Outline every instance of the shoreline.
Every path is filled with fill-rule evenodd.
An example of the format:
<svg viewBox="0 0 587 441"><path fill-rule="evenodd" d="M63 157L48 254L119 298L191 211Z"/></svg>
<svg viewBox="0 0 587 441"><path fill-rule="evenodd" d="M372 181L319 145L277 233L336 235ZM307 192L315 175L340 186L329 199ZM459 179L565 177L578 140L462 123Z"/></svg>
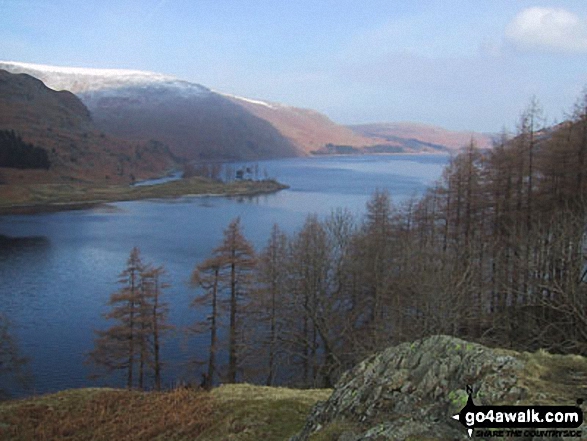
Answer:
<svg viewBox="0 0 587 441"><path fill-rule="evenodd" d="M388 153L384 152L374 153L344 153L322 154L309 154L308 158L335 157L350 157L373 156L405 156L430 155L434 155L451 156L460 152L457 150L453 152L429 152L425 151L413 152L400 152Z"/></svg>
<svg viewBox="0 0 587 441"><path fill-rule="evenodd" d="M119 186L63 186L59 184L51 185L27 186L28 200L0 205L0 216L7 215L27 215L88 209L118 202L146 200L151 199L155 200L172 199L183 197L253 197L258 195L274 193L290 187L274 180L254 181L237 181L229 183L220 183L201 178L188 178L151 186L139 186L135 187Z"/></svg>

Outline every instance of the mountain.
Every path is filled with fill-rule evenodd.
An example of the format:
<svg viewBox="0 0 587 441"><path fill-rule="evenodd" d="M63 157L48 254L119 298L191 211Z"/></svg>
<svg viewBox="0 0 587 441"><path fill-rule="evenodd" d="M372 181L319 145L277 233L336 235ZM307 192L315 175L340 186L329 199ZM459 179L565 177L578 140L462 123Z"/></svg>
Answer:
<svg viewBox="0 0 587 441"><path fill-rule="evenodd" d="M159 142L153 141L138 143L117 139L106 135L96 128L86 106L70 91L56 91L49 88L38 79L26 74L13 74L0 69L0 130L7 137L13 139L21 139L20 145L29 144L34 148L45 150L50 164L49 169L18 169L3 167L1 172L3 181L12 182L24 182L33 181L37 183L62 181L85 182L105 181L114 182L129 182L136 178L160 175L175 163L174 157L166 147Z"/></svg>
<svg viewBox="0 0 587 441"><path fill-rule="evenodd" d="M0 62L0 68L15 73L26 73L40 79L49 87L56 90L67 90L77 95L88 108L97 129L107 134L136 141L157 140L169 146L174 154L190 159L203 160L244 160L324 154L353 154L409 152L449 152L469 143L471 134L449 131L435 127L407 123L361 125L348 127L337 124L319 112L265 101L224 94L168 75L132 70L61 67L14 62ZM474 134L481 147L490 146L489 138L484 135Z"/></svg>
<svg viewBox="0 0 587 441"><path fill-rule="evenodd" d="M0 62L0 67L9 71L27 73L40 79L53 89L66 89L76 94L88 108L97 127L108 134L135 140L156 139L168 145L175 154L191 159L236 160L294 156L302 154L298 148L267 121L256 116L231 100L200 85L180 80L173 77L147 72L105 69L92 69L59 67L10 62Z"/></svg>
<svg viewBox="0 0 587 441"><path fill-rule="evenodd" d="M224 95L230 100L246 109L256 116L269 122L296 145L300 151L307 155L320 151L325 148L328 144L342 146L350 146L357 149L387 142L383 139L356 133L350 128L336 124L324 115L313 110L293 107L280 104L228 95Z"/></svg>
<svg viewBox="0 0 587 441"><path fill-rule="evenodd" d="M473 138L479 148L484 149L491 148L492 144L492 137L486 134L471 132L452 131L438 127L423 124L406 122L401 122L397 123L386 123L353 125L347 126L355 133L364 136L382 139L386 142L408 149L420 151L447 152L459 150L464 146L468 145Z"/></svg>

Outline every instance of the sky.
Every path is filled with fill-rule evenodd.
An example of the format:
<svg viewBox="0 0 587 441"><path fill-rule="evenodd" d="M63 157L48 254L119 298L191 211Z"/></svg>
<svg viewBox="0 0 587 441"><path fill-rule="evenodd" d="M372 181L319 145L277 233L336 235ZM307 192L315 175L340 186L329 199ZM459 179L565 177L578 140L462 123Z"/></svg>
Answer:
<svg viewBox="0 0 587 441"><path fill-rule="evenodd" d="M534 96L539 100L548 124L563 120L587 86L587 2L583 0L303 0L288 1L272 0L0 0L0 60L67 66L145 70L172 75L226 93L314 109L342 124L410 121L437 125L448 129L499 133L504 127L514 130L520 115Z"/></svg>

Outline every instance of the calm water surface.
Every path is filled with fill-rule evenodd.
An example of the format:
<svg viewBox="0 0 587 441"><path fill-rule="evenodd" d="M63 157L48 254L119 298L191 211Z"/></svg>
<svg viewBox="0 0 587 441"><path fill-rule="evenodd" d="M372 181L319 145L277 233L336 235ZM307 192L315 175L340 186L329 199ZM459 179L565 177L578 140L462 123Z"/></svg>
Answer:
<svg viewBox="0 0 587 441"><path fill-rule="evenodd" d="M296 231L310 212L325 217L335 208L345 207L360 216L368 199L375 189L387 188L396 203L418 194L439 177L449 157L437 155L403 155L399 156L379 156L303 158L259 162L260 169L292 187L276 194L247 199L200 197L115 203L108 206L87 210L35 215L0 216L0 235L8 236L11 240L0 242L0 311L10 318L14 335L23 354L28 357L32 380L29 391L12 388L16 394L44 393L68 388L102 384L87 380L92 368L84 364L87 352L93 348L94 329L103 329L109 325L101 316L107 309L105 305L111 293L117 289L117 275L123 270L132 246L139 246L144 261L164 265L168 272L167 280L173 285L165 293L170 306L170 321L180 329L197 319L197 312L187 307L195 293L188 285L190 273L222 240L222 231L234 217L241 216L245 234L259 250L266 244L273 223L277 223L287 232ZM162 356L168 363L164 377L167 384L179 378L200 377L185 364L194 355L203 351L204 340L186 338L179 332L167 339Z"/></svg>

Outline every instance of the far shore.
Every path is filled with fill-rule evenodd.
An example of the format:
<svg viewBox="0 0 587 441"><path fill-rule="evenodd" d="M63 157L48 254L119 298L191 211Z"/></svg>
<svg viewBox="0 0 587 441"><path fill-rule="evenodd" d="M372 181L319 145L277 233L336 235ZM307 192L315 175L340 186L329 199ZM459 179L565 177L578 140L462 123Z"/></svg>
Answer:
<svg viewBox="0 0 587 441"><path fill-rule="evenodd" d="M252 196L276 192L289 187L274 180L253 181L249 180L241 180L228 183L224 183L198 177L194 177L148 186L110 185L34 184L18 186L0 185L0 215L19 214L34 214L61 211L87 209L116 202L150 199L160 199L186 197ZM13 196L4 198L4 194Z"/></svg>

